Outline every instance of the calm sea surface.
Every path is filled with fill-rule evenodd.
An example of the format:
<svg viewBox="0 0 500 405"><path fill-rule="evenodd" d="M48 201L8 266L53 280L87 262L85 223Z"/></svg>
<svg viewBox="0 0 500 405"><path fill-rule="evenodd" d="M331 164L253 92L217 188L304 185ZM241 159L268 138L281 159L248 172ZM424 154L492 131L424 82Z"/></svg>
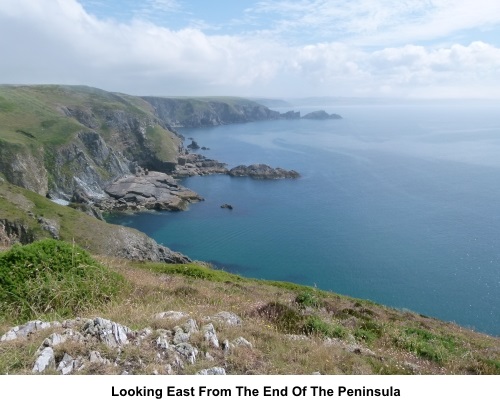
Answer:
<svg viewBox="0 0 500 405"><path fill-rule="evenodd" d="M308 120L260 122L199 129L181 129L181 133L210 148L204 155L228 163L229 168L239 164L263 163L299 171L303 176L296 180L256 180L218 175L185 179L182 184L204 196L206 201L192 205L187 212L131 215L112 218L113 222L140 229L158 241L195 259L211 262L228 271L255 278L291 281L418 312L471 327L495 335L500 335L500 116L498 104L474 103L467 105L434 102L426 104L340 105L324 109L343 115L343 120L316 121ZM224 202L233 205L233 211L219 208ZM303 114L319 108L298 108Z"/></svg>

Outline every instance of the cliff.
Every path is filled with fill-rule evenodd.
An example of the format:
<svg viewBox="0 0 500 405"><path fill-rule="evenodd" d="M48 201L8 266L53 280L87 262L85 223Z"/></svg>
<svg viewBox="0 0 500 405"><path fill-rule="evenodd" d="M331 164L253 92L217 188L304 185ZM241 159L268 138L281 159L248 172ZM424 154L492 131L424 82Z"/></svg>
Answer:
<svg viewBox="0 0 500 405"><path fill-rule="evenodd" d="M182 137L172 127L191 127L208 126L264 120L300 118L300 113L292 112L281 114L253 101L230 97L190 98L136 97L83 86L46 85L42 86L0 86L0 171L8 181L14 184L52 198L86 203L106 200L100 207L132 207L135 200L144 194L142 189L134 195L121 196L126 199L118 203L109 200L117 197L107 192L123 179L130 183L135 175L140 177L149 171L170 174L181 171L185 150L182 146ZM147 205L167 209L185 208L189 202L202 199L188 191L176 192L176 185L172 183L172 194L159 201L149 201ZM162 189L151 193L155 195L162 194ZM182 200L171 204L179 195Z"/></svg>
<svg viewBox="0 0 500 405"><path fill-rule="evenodd" d="M103 188L114 179L134 172L138 166L167 173L174 168L181 140L164 122L154 115L153 108L142 99L81 86L0 86L0 172L12 183L39 193L69 200L78 189L91 196L105 196Z"/></svg>
<svg viewBox="0 0 500 405"><path fill-rule="evenodd" d="M256 102L241 98L223 97L199 98L184 98L142 97L155 108L156 115L173 127L197 127L221 125L233 123L242 123L254 121L278 119L281 117L280 113L272 110Z"/></svg>
<svg viewBox="0 0 500 405"><path fill-rule="evenodd" d="M77 210L56 204L48 199L35 193L8 183L0 177L0 247L8 247L18 242L24 244L47 238L56 239L75 243L85 248L94 254L124 258L132 260L174 263L187 263L192 261L187 257L159 244L145 234L134 229L113 225L91 217Z"/></svg>

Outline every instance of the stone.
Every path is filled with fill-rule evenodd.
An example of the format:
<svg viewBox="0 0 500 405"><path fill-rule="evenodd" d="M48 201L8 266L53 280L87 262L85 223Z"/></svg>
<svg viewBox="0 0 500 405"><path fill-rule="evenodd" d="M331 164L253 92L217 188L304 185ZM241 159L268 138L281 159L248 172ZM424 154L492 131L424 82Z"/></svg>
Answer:
<svg viewBox="0 0 500 405"><path fill-rule="evenodd" d="M131 175L125 175L112 183L106 187L105 191L111 198L98 203L98 207L108 210L122 210L123 203L125 203L125 209L147 209L176 211L183 210L187 208L188 203L203 200L198 194L178 184L176 180L170 175L159 172L151 171L146 175L141 176Z"/></svg>
<svg viewBox="0 0 500 405"><path fill-rule="evenodd" d="M221 367L214 367L207 369L203 369L198 372L197 371L197 375L226 375L225 369Z"/></svg>
<svg viewBox="0 0 500 405"><path fill-rule="evenodd" d="M169 344L168 339L166 335L161 335L156 339L155 343L157 348L162 350L166 350L170 348Z"/></svg>
<svg viewBox="0 0 500 405"><path fill-rule="evenodd" d="M32 371L36 373L41 373L47 370L54 369L55 367L55 363L54 350L50 347L45 347L41 352L37 358L33 367Z"/></svg>
<svg viewBox="0 0 500 405"><path fill-rule="evenodd" d="M106 319L100 318L96 318L88 322L84 325L83 330L84 335L89 335L96 338L110 347L118 347L129 343L127 335L133 332L127 327Z"/></svg>
<svg viewBox="0 0 500 405"><path fill-rule="evenodd" d="M91 351L89 355L89 359L90 363L104 364L107 365L111 363L109 359L103 358L99 351Z"/></svg>
<svg viewBox="0 0 500 405"><path fill-rule="evenodd" d="M231 312L223 311L220 312L213 316L213 318L220 321L232 326L239 326L242 324L242 320L235 314Z"/></svg>
<svg viewBox="0 0 500 405"><path fill-rule="evenodd" d="M204 337L205 341L211 346L215 348L219 348L219 344L218 337L217 337L215 329L212 323L208 324L203 327Z"/></svg>
<svg viewBox="0 0 500 405"><path fill-rule="evenodd" d="M193 364L195 363L197 354L198 354L198 349L192 346L191 344L185 342L179 344L175 346L175 349L179 354L185 358L188 363Z"/></svg>
<svg viewBox="0 0 500 405"><path fill-rule="evenodd" d="M253 346L249 341L242 337L238 337L237 339L233 340L232 344L235 346L243 346L251 349Z"/></svg>
<svg viewBox="0 0 500 405"><path fill-rule="evenodd" d="M73 357L66 353L65 353L62 359L57 368L57 371L64 375L70 374L72 373L74 369L75 361Z"/></svg>
<svg viewBox="0 0 500 405"><path fill-rule="evenodd" d="M165 311L167 312L162 312L155 315L155 319L164 319L179 320L183 318L188 316L187 314L182 312L176 311Z"/></svg>
<svg viewBox="0 0 500 405"><path fill-rule="evenodd" d="M51 327L60 325L60 323L55 323L45 322L38 320L33 320L35 321L30 321L23 325L19 325L12 328L0 338L0 342L14 340L20 338L25 338L32 334L37 332Z"/></svg>
<svg viewBox="0 0 500 405"><path fill-rule="evenodd" d="M195 320L190 318L186 322L183 326L183 329L186 333L191 334L198 332L198 326Z"/></svg>
<svg viewBox="0 0 500 405"><path fill-rule="evenodd" d="M177 326L175 327L174 328L174 334L173 341L174 345L180 344L181 343L188 342L190 337L190 334L185 332L184 331L181 327Z"/></svg>

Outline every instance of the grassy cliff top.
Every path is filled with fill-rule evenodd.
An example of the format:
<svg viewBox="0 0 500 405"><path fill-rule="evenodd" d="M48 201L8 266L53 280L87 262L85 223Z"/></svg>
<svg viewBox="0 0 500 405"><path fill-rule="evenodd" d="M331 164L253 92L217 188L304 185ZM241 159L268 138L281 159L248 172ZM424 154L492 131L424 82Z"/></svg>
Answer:
<svg viewBox="0 0 500 405"><path fill-rule="evenodd" d="M37 142L50 145L60 145L68 141L76 132L88 128L66 113L66 108L77 109L90 112L111 110L122 111L133 116L145 118L152 115L153 109L147 102L140 98L123 94L109 92L95 88L84 86L43 85L0 85L0 139L11 143L30 144ZM102 121L101 126L98 130L105 129Z"/></svg>

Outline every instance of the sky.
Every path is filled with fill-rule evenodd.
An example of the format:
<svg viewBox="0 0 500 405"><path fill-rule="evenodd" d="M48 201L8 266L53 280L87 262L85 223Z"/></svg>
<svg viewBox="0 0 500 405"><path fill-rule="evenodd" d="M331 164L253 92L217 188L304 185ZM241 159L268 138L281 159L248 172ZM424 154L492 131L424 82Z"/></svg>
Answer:
<svg viewBox="0 0 500 405"><path fill-rule="evenodd" d="M287 98L317 96L346 97L451 98L479 98L500 99L500 0L494 0L203 0L0 0L0 84L78 84L137 95L189 96L230 95L249 97Z"/></svg>

